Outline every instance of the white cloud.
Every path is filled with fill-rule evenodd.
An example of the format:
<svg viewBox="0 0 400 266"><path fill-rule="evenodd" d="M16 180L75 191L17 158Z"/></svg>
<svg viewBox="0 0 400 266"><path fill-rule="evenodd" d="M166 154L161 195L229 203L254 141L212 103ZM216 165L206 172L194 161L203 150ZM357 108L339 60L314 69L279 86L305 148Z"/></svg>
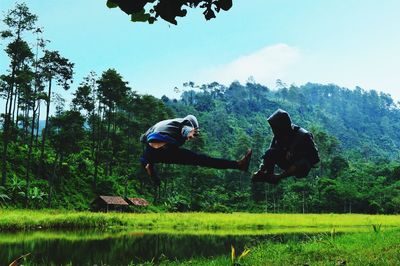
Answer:
<svg viewBox="0 0 400 266"><path fill-rule="evenodd" d="M251 76L258 82L263 84L270 85L275 84L276 79L284 79L289 72L291 67L297 63L301 57L300 51L296 48L290 46L286 44L275 44L277 45L267 46L250 54L240 57L226 64L210 68L203 70L199 76L199 82L217 81L223 84L229 84L233 81L237 80L243 83Z"/></svg>
<svg viewBox="0 0 400 266"><path fill-rule="evenodd" d="M308 82L312 82L324 84L332 83L352 89L356 86L360 86L366 90L373 89L391 94L396 101L400 101L400 75L396 75L399 64L397 60L390 60L385 54L379 53L371 54L367 57L348 59L347 57L313 51L304 51L286 44L275 44L277 45L268 46L247 55L241 56L225 64L201 70L196 76L197 78L189 79L201 84L216 81L221 83L227 85L236 80L245 83L251 75L256 82L266 85L271 88L275 88L276 79L280 79L287 84L291 84L302 85Z"/></svg>

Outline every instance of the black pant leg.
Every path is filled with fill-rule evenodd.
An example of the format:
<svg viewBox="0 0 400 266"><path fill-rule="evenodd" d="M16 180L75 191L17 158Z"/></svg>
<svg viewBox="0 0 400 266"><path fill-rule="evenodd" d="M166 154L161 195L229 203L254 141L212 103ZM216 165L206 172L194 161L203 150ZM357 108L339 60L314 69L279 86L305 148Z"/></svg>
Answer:
<svg viewBox="0 0 400 266"><path fill-rule="evenodd" d="M203 154L199 154L187 149L181 148L177 146L173 145L167 145L159 149L153 149L152 153L155 160L155 162L174 164L193 165L213 168L222 169L238 169L238 165L237 161L215 158Z"/></svg>
<svg viewBox="0 0 400 266"><path fill-rule="evenodd" d="M297 173L296 171L295 175L297 178L302 178L306 177L309 173L312 167L308 159L304 158L301 159L295 161L297 162L293 163L295 164L297 168Z"/></svg>
<svg viewBox="0 0 400 266"><path fill-rule="evenodd" d="M268 173L273 173L275 165L284 170L286 170L293 165L295 165L297 169L293 175L299 178L306 177L311 169L311 165L307 159L301 158L296 158L291 160L287 160L285 151L280 149L271 148L267 150L263 157L264 161L264 167Z"/></svg>
<svg viewBox="0 0 400 266"><path fill-rule="evenodd" d="M150 145L146 144L146 146L141 157L140 158L140 162L144 165L148 164L149 163L154 163L158 160L156 158L157 151L156 153L156 149L152 148Z"/></svg>
<svg viewBox="0 0 400 266"><path fill-rule="evenodd" d="M280 149L270 148L265 153L262 158L263 158L263 162L265 170L269 173L274 173L275 164L276 165L277 165L282 169L287 170L290 166L290 162L286 159L284 151Z"/></svg>

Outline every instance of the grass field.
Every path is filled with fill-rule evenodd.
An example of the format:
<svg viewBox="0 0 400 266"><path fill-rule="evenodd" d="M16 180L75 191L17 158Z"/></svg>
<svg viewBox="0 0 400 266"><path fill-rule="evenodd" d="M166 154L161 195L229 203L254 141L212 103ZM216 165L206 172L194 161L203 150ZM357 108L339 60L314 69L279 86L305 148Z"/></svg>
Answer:
<svg viewBox="0 0 400 266"><path fill-rule="evenodd" d="M338 234L333 231L325 234L310 234L308 239L301 241L290 241L286 243L278 243L270 241L266 241L254 246L249 246L249 253L238 261L237 260L243 250L236 250L235 255L236 261L233 260L236 264L232 263L232 255L229 251L226 255L209 258L202 258L202 257L179 261L170 260L166 258L155 263L150 261L140 264L132 263L128 265L155 266L155 265L174 266L179 265L190 266L221 266L225 265L230 266L296 265L374 265L381 266L390 265L395 266L400 265L400 228L383 228L375 227L375 229L371 226L367 232L358 233ZM41 264L31 263L29 255L25 260L24 265L36 266ZM64 265L75 265L71 263ZM101 264L104 266L110 265L108 264ZM55 234L53 238L58 238Z"/></svg>
<svg viewBox="0 0 400 266"><path fill-rule="evenodd" d="M282 243L267 241L248 247L250 252L234 264L230 254L209 258L198 257L183 261L175 261L166 259L156 263L161 265L263 265L400 265L400 215L390 215L330 214L281 214L221 213L148 213L144 214L122 213L98 213L52 210L13 210L1 209L0 214L0 244L7 245L18 243L21 238L28 242L40 239L51 239L71 241L80 240L98 240L113 237L121 237L131 234L152 234L227 235L259 235L293 233L300 233L307 236L305 240ZM91 234L82 234L78 231L70 231L65 229L92 229ZM235 258L239 257L243 250L236 250ZM150 261L141 265L156 265ZM24 265L32 265L28 258ZM62 229L60 231L45 230L41 229ZM349 232L344 234L338 232Z"/></svg>
<svg viewBox="0 0 400 266"><path fill-rule="evenodd" d="M95 228L118 227L127 227L141 229L152 229L179 230L183 229L192 230L230 230L234 229L243 230L254 230L298 227L299 228L322 228L336 228L357 227L377 225L399 227L400 225L400 215L372 215L350 214L278 214L222 213L147 213L143 214L125 213L101 213L48 210L35 211L33 210L8 210L2 209L0 212L0 231L12 231L43 228L41 229L74 228Z"/></svg>
<svg viewBox="0 0 400 266"><path fill-rule="evenodd" d="M228 265L243 266L247 265L258 266L269 265L273 266L280 265L361 265L359 266L372 265L383 266L388 265L395 266L400 265L400 229L392 229L380 231L374 231L372 230L368 233L359 233L345 234L337 237L333 234L311 238L307 241L303 242L291 242L284 244L280 244L267 242L255 247L250 247L250 252L236 264L232 263L232 259L231 254L211 259L195 259L183 262L165 261L159 265L215 266ZM143 265L153 265L151 262ZM241 250L236 256L240 255Z"/></svg>

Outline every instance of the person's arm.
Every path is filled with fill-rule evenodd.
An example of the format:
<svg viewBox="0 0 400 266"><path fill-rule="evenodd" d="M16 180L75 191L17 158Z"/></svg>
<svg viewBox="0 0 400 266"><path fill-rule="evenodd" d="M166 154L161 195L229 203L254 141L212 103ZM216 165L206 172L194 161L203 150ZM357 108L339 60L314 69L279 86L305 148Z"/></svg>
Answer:
<svg viewBox="0 0 400 266"><path fill-rule="evenodd" d="M276 148L277 147L277 143L276 138L274 135L273 137L270 144L269 148Z"/></svg>
<svg viewBox="0 0 400 266"><path fill-rule="evenodd" d="M314 165L320 162L319 152L317 147L314 141L314 139L312 133L309 133L308 140L308 146L310 151L309 154L309 159L312 165Z"/></svg>
<svg viewBox="0 0 400 266"><path fill-rule="evenodd" d="M265 156L269 149L274 148L276 148L277 147L276 138L274 135L270 143L269 147L265 153L261 158L264 159ZM259 172L264 172L266 169L263 163L261 163L259 167L258 173Z"/></svg>
<svg viewBox="0 0 400 266"><path fill-rule="evenodd" d="M301 151L297 152L296 154L301 157L307 159L308 163L312 166L316 164L320 161L319 152L314 141L312 133L308 133L304 135L301 146Z"/></svg>
<svg viewBox="0 0 400 266"><path fill-rule="evenodd" d="M182 129L182 135L186 140L190 140L198 136L199 134L199 128L195 128L187 126L184 126Z"/></svg>

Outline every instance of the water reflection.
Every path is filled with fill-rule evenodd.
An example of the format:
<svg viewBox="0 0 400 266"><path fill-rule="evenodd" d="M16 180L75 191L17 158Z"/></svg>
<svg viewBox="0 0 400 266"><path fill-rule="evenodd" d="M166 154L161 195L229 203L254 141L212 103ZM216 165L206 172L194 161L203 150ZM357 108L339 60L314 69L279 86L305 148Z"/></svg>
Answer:
<svg viewBox="0 0 400 266"><path fill-rule="evenodd" d="M310 235L303 234L253 235L236 235L232 236L167 234L110 231L106 232L90 231L68 232L48 231L46 232L31 232L8 234L0 234L0 261L8 263L22 254L31 253L28 260L30 265L65 265L69 264L76 265L126 265L132 262L139 263L150 261L158 262L163 259L176 260L180 261L196 257L210 257L230 254L230 246L234 245L237 250L242 250L245 246L251 247L262 241L269 240L275 242L300 241L307 239Z"/></svg>

